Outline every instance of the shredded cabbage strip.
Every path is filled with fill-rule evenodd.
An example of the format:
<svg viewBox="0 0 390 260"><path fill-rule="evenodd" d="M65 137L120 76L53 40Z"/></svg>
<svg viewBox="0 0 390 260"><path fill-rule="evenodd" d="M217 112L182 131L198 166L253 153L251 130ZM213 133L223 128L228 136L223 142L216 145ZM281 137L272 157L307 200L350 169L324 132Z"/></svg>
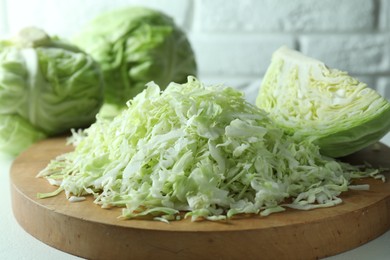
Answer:
<svg viewBox="0 0 390 260"><path fill-rule="evenodd" d="M194 221L199 219L218 220L229 218L235 215L252 213L264 216L282 211L287 207L305 210L336 205L342 202L338 195L348 190L353 178L367 177L377 172L362 171L358 168L321 155L318 147L307 140L298 142L275 125L265 112L246 101L242 93L232 88L217 85L205 86L192 76L185 84L170 83L163 93L155 83L149 83L146 89L127 104L128 108L110 122L98 116L96 123L84 131L74 132L70 140L75 146L75 151L60 156L50 162L37 176L47 178L53 184L60 182L59 191L64 190L67 198L79 198L89 194L94 196L94 202L105 208L117 206L123 208L121 218L133 218L150 215L161 221L178 219L180 212L186 212L185 217L190 217Z"/></svg>

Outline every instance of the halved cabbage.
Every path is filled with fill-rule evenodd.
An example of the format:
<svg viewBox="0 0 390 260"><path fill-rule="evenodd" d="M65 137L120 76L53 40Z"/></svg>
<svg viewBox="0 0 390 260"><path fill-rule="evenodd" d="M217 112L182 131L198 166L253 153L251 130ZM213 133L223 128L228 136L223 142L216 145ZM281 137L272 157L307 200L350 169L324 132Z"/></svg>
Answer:
<svg viewBox="0 0 390 260"><path fill-rule="evenodd" d="M390 103L367 85L352 77L346 72L327 67L323 62L306 56L299 52L283 46L273 54L271 63L264 78L255 104L269 113L270 117L274 119L277 125L296 137L300 139L310 139L320 147L322 154L333 157L340 157L350 154L376 142L390 130Z"/></svg>

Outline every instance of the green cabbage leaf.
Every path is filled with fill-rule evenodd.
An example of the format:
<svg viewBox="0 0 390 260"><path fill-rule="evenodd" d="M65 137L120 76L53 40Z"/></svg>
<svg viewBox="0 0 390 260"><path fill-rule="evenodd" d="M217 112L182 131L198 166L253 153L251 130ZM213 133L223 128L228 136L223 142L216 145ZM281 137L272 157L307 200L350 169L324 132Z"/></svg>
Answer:
<svg viewBox="0 0 390 260"><path fill-rule="evenodd" d="M306 56L301 53L286 47L282 47L274 52L271 63L263 79L256 101L256 105L267 112L277 125L289 133L300 139L309 139L319 146L322 154L333 157L340 157L348 155L360 150L365 147L378 141L390 130L390 103L373 89L342 71L335 69L329 68L322 62Z"/></svg>
<svg viewBox="0 0 390 260"><path fill-rule="evenodd" d="M43 31L37 28L24 28L16 37L0 42L0 150L15 155L19 153L36 141L45 137L65 133L72 128L87 127L95 121L95 117L103 102L103 83L101 73L96 62L88 55L75 46L55 37L50 37Z"/></svg>
<svg viewBox="0 0 390 260"><path fill-rule="evenodd" d="M193 219L221 220L240 214L259 214L263 216L291 207L304 210L341 204L340 194L349 189L352 178L378 175L376 171L362 171L355 167L321 155L317 146L306 140L297 141L278 127L263 110L246 101L242 93L232 88L219 85L206 86L193 77L189 77L187 84L170 83L163 92L154 82L149 83L145 90L127 103L129 107L111 121L99 116L96 122L84 131L75 131L70 141L75 147L74 151L63 154L53 160L37 175L60 187L51 194L37 194L41 198L52 196L64 191L70 201L79 201L86 195L93 195L97 204L104 208L123 207L122 218L135 218L147 215L153 216L158 220L168 221L182 217L181 212L186 212L184 216Z"/></svg>
<svg viewBox="0 0 390 260"><path fill-rule="evenodd" d="M162 86L167 86L170 81L181 83L185 82L188 75L196 75L197 69L194 53L185 33L175 23L173 19L164 13L143 7L132 6L107 12L96 17L84 26L73 38L73 42L92 56L100 65L104 75L105 87L105 103L103 107L103 112L107 108L107 115L115 115L125 107L126 102L144 89L147 82L153 81Z"/></svg>

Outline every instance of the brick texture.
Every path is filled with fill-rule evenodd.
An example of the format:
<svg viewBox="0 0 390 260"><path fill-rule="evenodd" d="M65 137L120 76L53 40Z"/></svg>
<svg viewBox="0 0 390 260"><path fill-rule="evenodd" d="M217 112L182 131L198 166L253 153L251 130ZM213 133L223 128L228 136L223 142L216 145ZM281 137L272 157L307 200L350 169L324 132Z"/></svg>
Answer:
<svg viewBox="0 0 390 260"><path fill-rule="evenodd" d="M8 30L7 23L6 8L5 4L7 2L0 0L0 37L4 38Z"/></svg>
<svg viewBox="0 0 390 260"><path fill-rule="evenodd" d="M386 97L390 102L390 73L389 76L385 77L380 77L378 80L377 89L380 94L384 97Z"/></svg>
<svg viewBox="0 0 390 260"><path fill-rule="evenodd" d="M374 34L352 35L315 35L301 36L300 41L301 51L306 54L321 60L332 67L348 71L348 72L356 74L383 73L390 72L390 34Z"/></svg>
<svg viewBox="0 0 390 260"><path fill-rule="evenodd" d="M113 1L97 0L85 0L81 1L77 0L55 1L49 0L36 0L32 1L18 0L7 0L7 10L9 14L8 22L11 33L15 33L25 26L37 26L43 28L50 34L59 34L64 37L70 37L82 26L91 19L102 12L131 5L141 5L150 7L164 12L172 16L178 25L185 26L190 0L151 0L147 1L137 0L117 0Z"/></svg>
<svg viewBox="0 0 390 260"><path fill-rule="evenodd" d="M260 35L212 35L214 34L198 35L191 35L190 39L194 46L195 53L196 53L201 74L232 75L262 75L268 67L271 58L272 52L276 50L279 46L284 45L294 48L294 42L292 37L286 36L270 36L264 37Z"/></svg>
<svg viewBox="0 0 390 260"><path fill-rule="evenodd" d="M390 31L390 1L388 0L381 0L379 4L379 21L379 28L382 30L386 31Z"/></svg>
<svg viewBox="0 0 390 260"><path fill-rule="evenodd" d="M210 84L221 83L236 87L253 96L270 62L272 52L283 45L297 49L308 55L323 61L331 67L344 70L390 98L389 84L390 72L390 0L301 0L297 1L283 0L146 0L71 0L63 1L41 0L28 1L22 0L0 0L0 35L10 32L14 33L24 27L33 25L44 28L48 33L70 38L78 29L95 16L105 11L130 5L143 5L163 11L174 18L177 24L187 32L197 57L200 79Z"/></svg>
<svg viewBox="0 0 390 260"><path fill-rule="evenodd" d="M364 31L373 29L375 25L375 19L374 12L375 6L373 1L365 0L323 0L319 1L305 0L296 1L286 0L240 0L239 4L233 0L203 0L198 2L198 17L195 21L197 30L211 32L227 31L272 32L278 31L287 32L336 31L340 32L347 31Z"/></svg>

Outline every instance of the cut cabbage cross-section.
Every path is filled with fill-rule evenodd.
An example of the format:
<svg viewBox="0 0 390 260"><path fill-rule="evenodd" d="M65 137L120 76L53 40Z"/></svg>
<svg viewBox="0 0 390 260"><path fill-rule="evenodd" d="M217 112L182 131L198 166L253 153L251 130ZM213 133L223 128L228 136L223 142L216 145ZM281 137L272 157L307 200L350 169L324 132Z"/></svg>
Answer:
<svg viewBox="0 0 390 260"><path fill-rule="evenodd" d="M256 101L256 105L269 113L270 117L274 119L277 125L296 137L300 139L310 139L320 147L322 154L333 157L341 157L355 152L371 144L376 142L390 130L390 103L373 89L369 88L366 84L352 77L346 72L327 67L323 62L306 56L299 52L286 47L282 47L273 54L271 63L264 78Z"/></svg>

